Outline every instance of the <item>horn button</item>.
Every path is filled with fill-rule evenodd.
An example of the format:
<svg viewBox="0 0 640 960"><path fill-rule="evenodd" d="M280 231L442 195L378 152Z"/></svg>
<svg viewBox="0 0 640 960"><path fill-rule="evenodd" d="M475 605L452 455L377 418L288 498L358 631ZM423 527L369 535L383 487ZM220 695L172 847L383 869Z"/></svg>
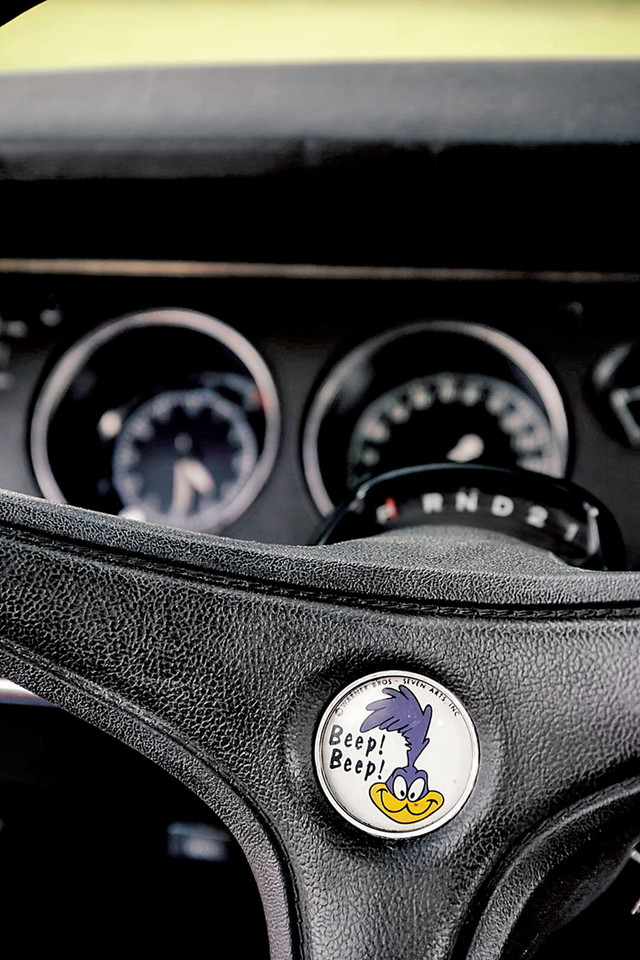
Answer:
<svg viewBox="0 0 640 960"><path fill-rule="evenodd" d="M370 675L348 686L328 706L317 732L315 758L319 781L329 801L345 819L367 833L391 838L421 835L442 826L458 813L472 792L478 770L479 748L475 728L466 710L453 694L430 678L411 672L387 671Z"/></svg>

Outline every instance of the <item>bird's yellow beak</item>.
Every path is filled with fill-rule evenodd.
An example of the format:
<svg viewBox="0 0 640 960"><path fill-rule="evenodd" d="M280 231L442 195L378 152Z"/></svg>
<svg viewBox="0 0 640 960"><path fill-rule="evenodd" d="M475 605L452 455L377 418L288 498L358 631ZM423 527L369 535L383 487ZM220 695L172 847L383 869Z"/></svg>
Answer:
<svg viewBox="0 0 640 960"><path fill-rule="evenodd" d="M400 800L395 797L383 783L375 783L370 789L370 797L374 804L389 818L400 823L413 823L425 819L441 807L444 802L444 796L437 791L430 791L423 797L416 801L410 801L406 799Z"/></svg>

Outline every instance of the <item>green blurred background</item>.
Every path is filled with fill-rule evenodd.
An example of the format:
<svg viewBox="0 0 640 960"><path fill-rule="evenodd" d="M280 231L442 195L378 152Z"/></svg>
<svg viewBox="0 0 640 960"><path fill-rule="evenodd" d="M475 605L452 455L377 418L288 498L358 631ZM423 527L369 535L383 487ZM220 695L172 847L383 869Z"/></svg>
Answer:
<svg viewBox="0 0 640 960"><path fill-rule="evenodd" d="M0 71L9 71L157 63L211 63L285 61L321 61L343 59L418 59L431 58L640 56L640 0L547 0L541 3L534 0L49 0L0 30Z"/></svg>

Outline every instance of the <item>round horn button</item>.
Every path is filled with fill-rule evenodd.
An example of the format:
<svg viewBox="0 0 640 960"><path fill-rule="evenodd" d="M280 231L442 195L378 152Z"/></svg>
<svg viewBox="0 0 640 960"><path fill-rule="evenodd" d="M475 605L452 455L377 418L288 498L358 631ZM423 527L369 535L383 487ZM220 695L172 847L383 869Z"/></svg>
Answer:
<svg viewBox="0 0 640 960"><path fill-rule="evenodd" d="M315 759L319 780L330 802L347 821L366 832L381 837L394 838L421 835L441 827L459 812L472 791L478 771L479 752L477 736L469 715L458 699L440 684L424 676L410 672L389 671L370 675L348 686L331 703L323 715L316 738Z"/></svg>

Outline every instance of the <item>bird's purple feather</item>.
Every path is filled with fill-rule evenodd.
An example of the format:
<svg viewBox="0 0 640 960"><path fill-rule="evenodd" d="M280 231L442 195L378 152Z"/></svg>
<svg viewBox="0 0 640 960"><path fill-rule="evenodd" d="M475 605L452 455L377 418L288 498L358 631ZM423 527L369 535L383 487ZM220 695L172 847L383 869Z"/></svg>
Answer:
<svg viewBox="0 0 640 960"><path fill-rule="evenodd" d="M385 690L386 699L373 702L365 708L372 712L363 722L360 729L363 733L376 728L384 730L400 732L404 737L408 753L408 764L414 764L429 742L427 735L432 716L432 709L429 704L423 711L414 693L402 684L397 689L391 688Z"/></svg>

